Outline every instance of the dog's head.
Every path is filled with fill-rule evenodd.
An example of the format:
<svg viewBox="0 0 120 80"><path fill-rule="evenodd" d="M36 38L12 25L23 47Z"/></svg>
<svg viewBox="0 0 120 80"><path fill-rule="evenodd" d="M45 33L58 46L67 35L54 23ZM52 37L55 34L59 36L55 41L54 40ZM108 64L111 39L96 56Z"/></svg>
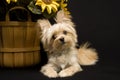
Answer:
<svg viewBox="0 0 120 80"><path fill-rule="evenodd" d="M76 31L75 31L73 22L71 20L70 16L65 14L63 11L59 11L57 14L56 19L55 19L57 23L53 25L50 24L48 20L39 20L38 22L40 25L40 27L42 31L42 37L41 39L44 47L46 51L63 51L72 47L75 47L76 41L77 43L77 38Z"/></svg>

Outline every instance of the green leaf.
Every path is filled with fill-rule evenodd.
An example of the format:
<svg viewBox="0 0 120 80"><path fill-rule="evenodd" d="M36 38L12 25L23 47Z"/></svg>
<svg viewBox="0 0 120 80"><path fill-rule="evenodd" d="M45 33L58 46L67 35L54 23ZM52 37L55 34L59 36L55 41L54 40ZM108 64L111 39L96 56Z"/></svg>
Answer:
<svg viewBox="0 0 120 80"><path fill-rule="evenodd" d="M35 5L35 2L33 1L32 0L28 6L27 6L30 11L35 14L42 14L42 13L39 7Z"/></svg>

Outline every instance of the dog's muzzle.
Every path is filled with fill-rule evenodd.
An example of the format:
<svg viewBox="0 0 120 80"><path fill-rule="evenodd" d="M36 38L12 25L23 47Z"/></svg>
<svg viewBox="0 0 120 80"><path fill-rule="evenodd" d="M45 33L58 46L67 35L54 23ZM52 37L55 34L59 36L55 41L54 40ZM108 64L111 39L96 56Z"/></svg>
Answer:
<svg viewBox="0 0 120 80"><path fill-rule="evenodd" d="M58 40L63 44L65 43L65 41L64 37L62 37Z"/></svg>

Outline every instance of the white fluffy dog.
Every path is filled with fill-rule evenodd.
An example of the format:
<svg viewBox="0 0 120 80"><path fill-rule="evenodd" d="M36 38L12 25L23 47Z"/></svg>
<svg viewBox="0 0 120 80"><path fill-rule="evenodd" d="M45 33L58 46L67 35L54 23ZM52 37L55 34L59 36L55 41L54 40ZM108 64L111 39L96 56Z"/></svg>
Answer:
<svg viewBox="0 0 120 80"><path fill-rule="evenodd" d="M38 22L40 26L42 33L41 39L44 48L47 53L48 57L48 63L42 67L41 72L45 75L52 78L57 77L64 77L71 76L77 72L82 71L82 67L81 69L80 65L90 65L95 64L98 58L95 49L89 48L87 43L83 45L78 49L76 47L77 40L77 36L76 31L75 32L73 21L72 23L70 15L66 15L62 10L58 12L56 17L55 19L57 23L53 25L51 25L49 21L45 19L41 20L38 20Z"/></svg>

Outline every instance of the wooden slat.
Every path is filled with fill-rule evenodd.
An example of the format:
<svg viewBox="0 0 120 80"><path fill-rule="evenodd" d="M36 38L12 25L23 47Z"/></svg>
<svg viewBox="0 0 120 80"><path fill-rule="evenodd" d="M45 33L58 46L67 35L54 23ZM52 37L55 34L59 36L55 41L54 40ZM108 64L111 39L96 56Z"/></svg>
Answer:
<svg viewBox="0 0 120 80"><path fill-rule="evenodd" d="M25 35L24 37L25 33L24 26L22 26L16 27L18 26L14 27L14 47L17 48L23 48L24 46L24 41ZM24 66L24 53L22 52L16 53L18 52L14 53L14 66L17 67Z"/></svg>
<svg viewBox="0 0 120 80"><path fill-rule="evenodd" d="M34 47L40 46L40 34L41 36L40 31L38 26L34 26L35 28L35 33L36 31L34 43ZM35 51L34 54L34 63L37 64L40 62L40 57L41 57L40 55L40 51Z"/></svg>
<svg viewBox="0 0 120 80"><path fill-rule="evenodd" d="M8 47L12 48L13 46L13 32L14 34L13 29L12 27L3 27L2 32L3 37L2 35L3 39L3 47L7 47L10 48ZM3 58L4 66L9 67L13 67L14 65L14 57L13 53L4 53Z"/></svg>
<svg viewBox="0 0 120 80"><path fill-rule="evenodd" d="M0 27L0 48L2 48L2 27ZM3 66L3 58L2 54L4 53L0 52L0 66Z"/></svg>
<svg viewBox="0 0 120 80"><path fill-rule="evenodd" d="M25 47L33 47L34 43L35 32L34 31L34 27L32 27L28 26L26 32L26 38L25 43ZM27 52L23 55L25 55L25 64L28 65L33 65L34 63L34 61L33 52ZM32 26L32 25L31 24L31 26Z"/></svg>

